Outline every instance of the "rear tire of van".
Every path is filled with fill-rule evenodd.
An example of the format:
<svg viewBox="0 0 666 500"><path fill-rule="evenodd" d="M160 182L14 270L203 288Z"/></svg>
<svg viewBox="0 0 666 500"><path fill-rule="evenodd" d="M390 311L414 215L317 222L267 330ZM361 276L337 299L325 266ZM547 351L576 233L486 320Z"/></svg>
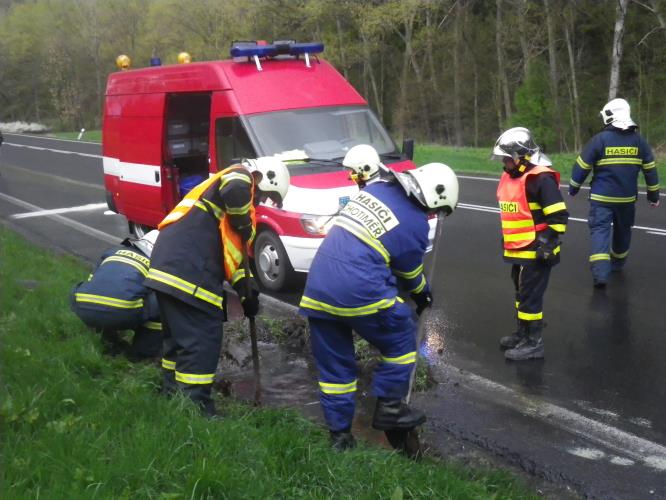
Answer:
<svg viewBox="0 0 666 500"><path fill-rule="evenodd" d="M277 234L271 230L265 229L257 235L254 245L254 253L255 275L257 279L264 288L271 291L278 291L287 289L293 285L296 274L290 262L286 251Z"/></svg>

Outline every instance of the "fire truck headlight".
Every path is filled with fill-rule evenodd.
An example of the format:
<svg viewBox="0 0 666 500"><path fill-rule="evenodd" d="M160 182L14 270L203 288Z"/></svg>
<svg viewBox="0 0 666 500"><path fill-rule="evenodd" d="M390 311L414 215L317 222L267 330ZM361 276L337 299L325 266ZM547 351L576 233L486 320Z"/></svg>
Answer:
<svg viewBox="0 0 666 500"><path fill-rule="evenodd" d="M310 234L323 236L327 234L332 224L334 216L324 215L317 215L303 214L300 219L300 223L305 231Z"/></svg>

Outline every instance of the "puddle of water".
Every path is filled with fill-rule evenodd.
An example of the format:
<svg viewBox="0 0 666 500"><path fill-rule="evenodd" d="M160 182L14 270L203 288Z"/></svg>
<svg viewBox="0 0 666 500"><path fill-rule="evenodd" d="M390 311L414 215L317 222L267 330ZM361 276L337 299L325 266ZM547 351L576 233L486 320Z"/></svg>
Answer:
<svg viewBox="0 0 666 500"><path fill-rule="evenodd" d="M650 456L645 458L644 463L648 466L655 469L662 471L666 471L666 457L660 456Z"/></svg>
<svg viewBox="0 0 666 500"><path fill-rule="evenodd" d="M597 449L591 448L575 448L567 450L567 452L573 455L583 458L593 460L599 460L605 457L607 455L602 451Z"/></svg>
<svg viewBox="0 0 666 500"><path fill-rule="evenodd" d="M610 461L612 463L616 465L626 466L630 466L636 464L633 460L622 457L617 456L613 456Z"/></svg>
<svg viewBox="0 0 666 500"><path fill-rule="evenodd" d="M262 393L261 398L262 405L272 407L282 407L297 408L306 418L325 425L319 402L319 393L316 368L310 361L310 356L297 346L283 345L259 342ZM365 376L365 369L359 369L359 390L356 396L356 409L352 432L357 438L391 448L383 433L372 429L371 424L376 399L368 395L369 377ZM231 395L239 400L254 401L254 378L251 362L235 370L225 369L223 377L228 380Z"/></svg>
<svg viewBox="0 0 666 500"><path fill-rule="evenodd" d="M454 329L456 325L447 318L442 316L441 311L432 311L428 316L423 326L424 330L423 340L419 348L419 352L429 365L435 366L447 359L448 355L448 339L450 334Z"/></svg>
<svg viewBox="0 0 666 500"><path fill-rule="evenodd" d="M651 429L653 426L652 422L649 419L637 417L632 417L634 418L629 418L629 421L633 424L642 427L646 428Z"/></svg>

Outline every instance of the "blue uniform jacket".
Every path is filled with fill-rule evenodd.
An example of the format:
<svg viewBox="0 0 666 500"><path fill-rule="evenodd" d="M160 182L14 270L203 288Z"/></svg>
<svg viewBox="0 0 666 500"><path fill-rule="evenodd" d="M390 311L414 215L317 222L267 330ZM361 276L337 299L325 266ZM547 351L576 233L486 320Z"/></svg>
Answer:
<svg viewBox="0 0 666 500"><path fill-rule="evenodd" d="M398 300L398 281L405 291L415 293L427 291L428 287L423 271L423 259L428 243L429 226L426 212L416 202L409 200L400 184L389 182L379 182L370 185L352 197L336 218L334 225L321 245L312 263L300 307L301 315L325 317L329 315L351 317L371 314L390 307Z"/></svg>
<svg viewBox="0 0 666 500"><path fill-rule="evenodd" d="M138 321L154 320L159 318L159 309L154 294L144 286L144 280L150 265L150 261L144 254L134 247L128 244L111 248L102 255L95 269L88 279L75 287L73 298L78 308L94 311L120 313L137 317Z"/></svg>
<svg viewBox="0 0 666 500"><path fill-rule="evenodd" d="M648 201L655 202L659 200L659 182L652 149L634 127L624 131L610 125L593 137L585 147L573 166L569 189L571 194L575 194L584 182L588 175L592 172L590 199L594 202L605 204L632 203L637 200L637 179L639 171L643 172L647 187Z"/></svg>

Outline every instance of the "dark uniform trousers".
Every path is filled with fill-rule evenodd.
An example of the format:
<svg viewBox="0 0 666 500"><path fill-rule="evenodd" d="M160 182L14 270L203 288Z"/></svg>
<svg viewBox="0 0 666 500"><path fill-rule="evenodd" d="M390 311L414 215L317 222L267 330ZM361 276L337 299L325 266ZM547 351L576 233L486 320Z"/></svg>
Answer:
<svg viewBox="0 0 666 500"><path fill-rule="evenodd" d="M157 292L160 312L163 324L163 391L168 393L180 390L201 406L205 412L214 408L211 391L222 342L224 316L209 313L164 293Z"/></svg>
<svg viewBox="0 0 666 500"><path fill-rule="evenodd" d="M551 270L551 266L539 261L528 264L512 264L511 276L516 292L516 307L519 320L532 321L542 320L543 314L543 299L548 283Z"/></svg>
<svg viewBox="0 0 666 500"><path fill-rule="evenodd" d="M118 331L131 329L134 333L128 355L137 358L156 358L161 354L162 342L162 326L158 318L151 320L145 320L146 310L157 311L154 294L149 292L145 298L146 305L142 308L126 309L105 307L99 306L92 309L89 304L76 302L76 293L80 290L81 283L73 288L70 295L70 302L71 310L89 327L102 334L103 339L113 342L118 342Z"/></svg>
<svg viewBox="0 0 666 500"><path fill-rule="evenodd" d="M381 398L400 399L408 394L410 376L415 367L416 355L416 325L412 317L412 309L402 302L397 302L391 307L370 315L346 317L308 317L313 354L320 374L321 406L329 429L333 431L347 431L351 428L355 407L355 396L357 381L357 371L352 330L380 350L382 357L374 372L372 384L373 395Z"/></svg>
<svg viewBox="0 0 666 500"><path fill-rule="evenodd" d="M591 238L590 265L594 281L607 282L611 270L617 271L621 269L626 261L631 243L631 231L635 218L635 203L621 203L610 205L602 204L591 201L588 220Z"/></svg>

